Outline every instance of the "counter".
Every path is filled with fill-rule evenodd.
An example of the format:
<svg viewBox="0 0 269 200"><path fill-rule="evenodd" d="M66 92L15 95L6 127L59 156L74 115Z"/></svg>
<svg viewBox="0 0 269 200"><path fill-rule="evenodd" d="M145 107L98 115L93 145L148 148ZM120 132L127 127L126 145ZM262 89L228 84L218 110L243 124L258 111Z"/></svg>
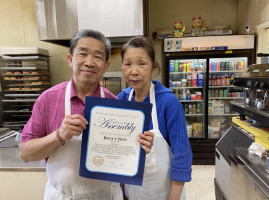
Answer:
<svg viewBox="0 0 269 200"><path fill-rule="evenodd" d="M11 200L17 199L24 200L44 200L44 195L45 187L48 179L45 167L45 160L39 161L26 163L19 158L19 147L13 147L11 148L0 148L0 192L1 196L0 199Z"/></svg>
<svg viewBox="0 0 269 200"><path fill-rule="evenodd" d="M19 154L19 147L13 147L11 148L0 148L0 171L46 171L45 166L45 162L44 160L40 161L30 162L26 163L20 159Z"/></svg>
<svg viewBox="0 0 269 200"><path fill-rule="evenodd" d="M243 200L247 199L252 200L259 200L257 199L265 200L269 200L269 174L265 170L265 159L249 153L248 148L244 147L236 147L236 152L237 150L236 156L232 159L231 170L231 186L230 199Z"/></svg>

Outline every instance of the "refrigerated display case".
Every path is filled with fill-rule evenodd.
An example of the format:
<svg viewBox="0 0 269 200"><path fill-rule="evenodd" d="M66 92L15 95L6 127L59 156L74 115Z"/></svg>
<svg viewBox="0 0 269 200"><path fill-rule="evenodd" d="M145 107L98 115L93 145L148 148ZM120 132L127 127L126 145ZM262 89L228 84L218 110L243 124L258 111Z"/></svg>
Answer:
<svg viewBox="0 0 269 200"><path fill-rule="evenodd" d="M248 66L254 63L255 58L254 41L253 42L253 48L220 50L213 50L199 51L199 47L195 48L196 51L184 51L185 49L176 48L171 53L172 45L167 52L167 43L171 45L174 42L166 42L170 39L164 39L163 48L163 63L164 69L163 78L165 86L171 88L178 97L184 108L187 126L187 130L193 152L193 164L214 164L215 152L215 145L218 140L227 130L230 126L232 117L239 115L231 111L230 106L231 102L243 101L244 93L242 89L235 86L231 83L234 77L240 77L245 73ZM173 39L180 40L179 44L183 45L185 39Z"/></svg>

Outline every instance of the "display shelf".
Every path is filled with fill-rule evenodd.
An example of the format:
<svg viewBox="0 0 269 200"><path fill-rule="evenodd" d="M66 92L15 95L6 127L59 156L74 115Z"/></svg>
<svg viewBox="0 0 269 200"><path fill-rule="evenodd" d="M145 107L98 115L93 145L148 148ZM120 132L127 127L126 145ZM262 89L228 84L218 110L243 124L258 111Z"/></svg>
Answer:
<svg viewBox="0 0 269 200"><path fill-rule="evenodd" d="M225 85L227 86L209 86L209 90L211 88L233 88L237 86L229 85Z"/></svg>
<svg viewBox="0 0 269 200"><path fill-rule="evenodd" d="M226 116L224 117L231 116L238 116L238 114L236 113L231 113L227 114L207 114L211 117L212 116Z"/></svg>
<svg viewBox="0 0 269 200"><path fill-rule="evenodd" d="M192 102L203 102L203 100L178 100L183 103Z"/></svg>
<svg viewBox="0 0 269 200"><path fill-rule="evenodd" d="M245 97L209 97L209 100L218 99L231 100L245 99L243 98Z"/></svg>
<svg viewBox="0 0 269 200"><path fill-rule="evenodd" d="M222 73L242 73L245 71L243 70L223 70L221 71L209 71L209 74Z"/></svg>
<svg viewBox="0 0 269 200"><path fill-rule="evenodd" d="M204 71L192 71L188 72L169 72L174 75L179 74L195 74L193 73L198 74L203 74L206 72Z"/></svg>
<svg viewBox="0 0 269 200"><path fill-rule="evenodd" d="M198 87L170 87L170 89L179 89L177 90L186 89L200 89L204 88L200 86Z"/></svg>
<svg viewBox="0 0 269 200"><path fill-rule="evenodd" d="M185 114L185 116L192 117L202 117L204 115L202 114Z"/></svg>

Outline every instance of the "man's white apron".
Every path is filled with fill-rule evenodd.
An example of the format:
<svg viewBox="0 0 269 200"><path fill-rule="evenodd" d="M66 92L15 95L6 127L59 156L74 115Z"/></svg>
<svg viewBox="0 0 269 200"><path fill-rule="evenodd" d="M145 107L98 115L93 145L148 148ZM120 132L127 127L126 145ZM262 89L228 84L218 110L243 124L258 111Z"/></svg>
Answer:
<svg viewBox="0 0 269 200"><path fill-rule="evenodd" d="M66 141L65 145L58 148L50 155L47 163L46 168L48 176L48 181L45 192L44 200L68 200L72 199L103 200L122 200L122 192L120 187L118 183L114 183L105 181L97 180L81 177L79 175L80 155L82 134L79 136L75 136L70 140ZM70 101L71 87L71 82L69 82L66 89L65 98L65 116L71 114L71 105ZM100 87L101 98L105 98L105 96L102 87Z"/></svg>
<svg viewBox="0 0 269 200"><path fill-rule="evenodd" d="M153 83L151 83L150 94L150 102L153 106L151 116L152 118L153 130L149 130L154 133L154 139L153 146L149 154L146 155L146 159L143 180L143 185L141 186L129 185L125 184L125 194L129 200L167 200L170 193L171 185L171 180L169 177L169 171L171 164L172 154L171 149L166 141L163 137L159 129L156 109L155 92ZM185 189L183 188L182 194L180 200L186 200L185 193ZM128 99L130 102L133 95L133 89L132 89Z"/></svg>

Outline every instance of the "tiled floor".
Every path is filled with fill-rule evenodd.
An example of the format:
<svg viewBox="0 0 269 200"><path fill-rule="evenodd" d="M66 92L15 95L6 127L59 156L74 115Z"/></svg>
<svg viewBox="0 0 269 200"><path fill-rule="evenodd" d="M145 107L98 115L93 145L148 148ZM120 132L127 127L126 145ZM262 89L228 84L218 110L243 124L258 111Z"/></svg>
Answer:
<svg viewBox="0 0 269 200"><path fill-rule="evenodd" d="M192 181L185 184L186 195L186 199L189 200L215 200L214 178L215 178L215 165L193 165L192 168L193 169L192 174Z"/></svg>

